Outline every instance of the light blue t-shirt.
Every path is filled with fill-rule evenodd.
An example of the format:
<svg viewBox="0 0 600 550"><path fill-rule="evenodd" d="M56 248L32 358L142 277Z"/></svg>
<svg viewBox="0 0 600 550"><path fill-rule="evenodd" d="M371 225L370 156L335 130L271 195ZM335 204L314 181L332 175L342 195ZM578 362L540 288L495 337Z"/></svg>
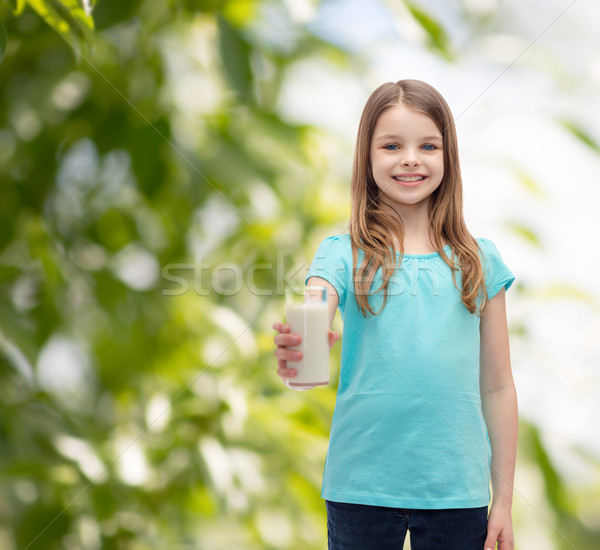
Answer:
<svg viewBox="0 0 600 550"><path fill-rule="evenodd" d="M352 276L353 267L350 235L342 234L325 239L318 248L307 275L327 279L337 290L343 325L343 333L340 377L322 486L322 497L332 501L403 508L435 509L481 507L489 503L491 449L481 407L479 383L480 318L466 309L452 280L451 270L438 253L423 255L405 255L391 282L389 299L382 313L364 318L357 305ZM486 287L489 300L502 288L508 289L514 280L494 244L487 239L477 239L484 260ZM376 312L381 304L381 296L369 299ZM381 282L378 271L373 288L378 288ZM451 258L451 247L443 249Z"/></svg>

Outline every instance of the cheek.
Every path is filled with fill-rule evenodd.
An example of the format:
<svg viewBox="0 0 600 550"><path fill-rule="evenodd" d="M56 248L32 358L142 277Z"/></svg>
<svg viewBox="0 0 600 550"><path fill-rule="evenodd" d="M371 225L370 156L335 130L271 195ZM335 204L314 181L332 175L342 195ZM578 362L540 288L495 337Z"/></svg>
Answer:
<svg viewBox="0 0 600 550"><path fill-rule="evenodd" d="M376 156L376 170L379 169L379 171L388 171L392 168L397 165L398 161L394 155L386 154L381 154Z"/></svg>

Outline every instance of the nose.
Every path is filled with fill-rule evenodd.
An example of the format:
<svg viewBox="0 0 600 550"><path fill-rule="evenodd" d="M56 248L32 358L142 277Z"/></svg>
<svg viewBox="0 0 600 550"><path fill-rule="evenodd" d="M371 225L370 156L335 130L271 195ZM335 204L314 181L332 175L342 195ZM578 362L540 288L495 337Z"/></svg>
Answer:
<svg viewBox="0 0 600 550"><path fill-rule="evenodd" d="M411 149L407 149L404 156L401 161L402 165L408 167L412 167L416 166L420 164L418 153L417 151Z"/></svg>

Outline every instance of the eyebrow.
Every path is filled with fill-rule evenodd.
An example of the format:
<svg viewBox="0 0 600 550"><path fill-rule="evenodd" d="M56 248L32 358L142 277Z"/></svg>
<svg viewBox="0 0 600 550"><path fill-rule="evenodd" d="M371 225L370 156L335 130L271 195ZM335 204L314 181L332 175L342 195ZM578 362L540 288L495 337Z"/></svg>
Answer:
<svg viewBox="0 0 600 550"><path fill-rule="evenodd" d="M383 134L385 135L378 136L377 135L376 140L380 141L383 140L396 140L402 137L394 134ZM423 141L443 141L443 138L439 135L435 136L426 136L420 139Z"/></svg>

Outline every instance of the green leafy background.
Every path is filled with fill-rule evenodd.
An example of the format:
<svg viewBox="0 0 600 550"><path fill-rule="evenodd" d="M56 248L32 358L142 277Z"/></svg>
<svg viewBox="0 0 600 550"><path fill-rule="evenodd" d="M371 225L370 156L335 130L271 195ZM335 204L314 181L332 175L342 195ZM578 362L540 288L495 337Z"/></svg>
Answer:
<svg viewBox="0 0 600 550"><path fill-rule="evenodd" d="M288 69L304 60L321 60L338 71L358 76L369 70L366 58L312 31L287 2L260 0L98 0L11 0L0 5L0 549L314 549L326 547L325 513L319 490L336 386L296 394L283 387L275 372L271 324L283 316L283 287L299 285L320 238L344 230L349 211L348 178L353 141L317 124L294 122L282 115L279 103ZM537 423L523 418L515 503L516 548L594 549L600 544L598 457L580 452L595 481L575 486L562 474ZM421 29L412 46L451 65L461 54L444 22L426 2L389 2L390 16ZM597 298L575 288L554 285L543 300L571 300L597 311ZM535 248L543 241L528 220L514 219L506 222L505 230ZM598 139L575 119L566 117L561 127L597 156ZM463 11L465 27L484 33L503 23L494 14ZM510 324L517 349L527 348L531 336L520 316ZM543 185L515 166L514 173L528 193L543 195ZM265 39L257 23L279 26L279 41ZM515 290L514 303L528 303L533 291L522 285ZM339 365L339 346L332 351L332 380Z"/></svg>

